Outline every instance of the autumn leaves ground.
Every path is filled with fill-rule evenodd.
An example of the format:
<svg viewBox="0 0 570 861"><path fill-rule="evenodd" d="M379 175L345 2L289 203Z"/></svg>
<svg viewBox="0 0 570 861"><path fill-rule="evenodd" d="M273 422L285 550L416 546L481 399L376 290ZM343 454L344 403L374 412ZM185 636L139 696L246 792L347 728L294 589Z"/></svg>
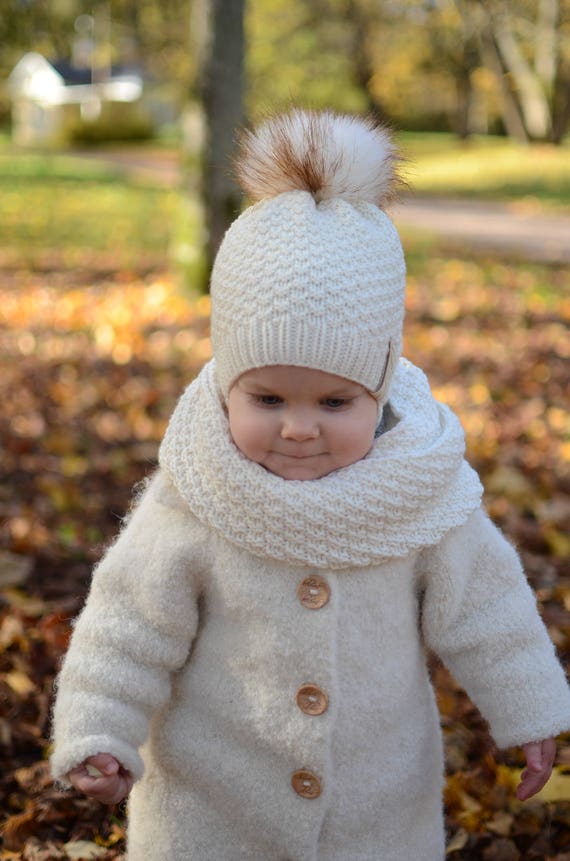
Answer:
<svg viewBox="0 0 570 861"><path fill-rule="evenodd" d="M41 272L13 265L0 280L1 432L4 449L2 459L0 585L0 809L4 825L1 858L47 861L51 859L118 858L123 852L121 813L53 789L47 771L50 695L53 676L67 641L70 620L81 604L92 563L115 532L128 505L132 485L152 470L159 442L175 400L209 354L208 298L191 299L163 272L55 269ZM567 412L570 304L570 277L562 268L448 254L407 237L410 272L405 353L426 370L438 395L458 411L467 432L469 460L482 472L490 512L520 548L552 636L564 660L570 661L570 573L568 569L570 510L570 440ZM512 793L519 760L515 752L496 753L476 712L442 668L434 666L448 749L449 774L446 795L450 841L449 858L464 861L570 861L570 748L562 743L551 799L519 804Z"/></svg>

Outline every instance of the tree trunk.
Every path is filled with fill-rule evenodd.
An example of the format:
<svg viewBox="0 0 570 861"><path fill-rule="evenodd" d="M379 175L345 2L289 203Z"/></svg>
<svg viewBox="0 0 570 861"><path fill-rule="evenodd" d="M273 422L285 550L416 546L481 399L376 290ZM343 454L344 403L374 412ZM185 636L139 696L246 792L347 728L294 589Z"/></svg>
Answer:
<svg viewBox="0 0 570 861"><path fill-rule="evenodd" d="M455 130L461 140L467 140L474 131L481 131L474 128L474 118L475 96L472 81L472 75L478 64L479 58L476 39L474 37L468 22L464 18L463 29L462 48L459 63L455 64L455 73L454 77L457 97L457 106L454 119Z"/></svg>
<svg viewBox="0 0 570 861"><path fill-rule="evenodd" d="M483 62L493 71L500 86L504 104L503 117L508 134L518 139L560 140L568 123L568 101L561 89L565 75L562 71L559 24L560 16L560 0L537 0L533 25L522 17L517 18L516 5L506 0L472 0L471 7L475 12Z"/></svg>
<svg viewBox="0 0 570 861"><path fill-rule="evenodd" d="M537 20L535 42L535 68L538 78L542 81L546 94L552 98L559 54L558 35L557 31L559 22L560 12L559 0L539 0L537 14Z"/></svg>
<svg viewBox="0 0 570 861"><path fill-rule="evenodd" d="M504 64L497 45L490 15L486 0L479 0L475 5L463 7L470 12L475 36L479 44L482 62L494 75L498 85L501 96L503 122L508 136L524 143L528 143L528 135L521 116L518 103L508 81Z"/></svg>
<svg viewBox="0 0 570 861"><path fill-rule="evenodd" d="M461 140L465 141L470 137L472 130L472 109L473 93L469 73L466 69L463 69L455 75L455 85L457 100L457 107L454 118L454 124L456 133Z"/></svg>
<svg viewBox="0 0 570 861"><path fill-rule="evenodd" d="M560 0L540 0L538 9L536 38L535 69L542 82L551 106L551 141L556 144L561 144L570 121L570 70L568 66L568 57L564 58L561 50L559 29L561 17Z"/></svg>
<svg viewBox="0 0 570 861"><path fill-rule="evenodd" d="M243 123L244 0L204 0L196 4L194 25L200 30L201 55L199 59L198 89L203 108L205 125L202 186L207 232L207 255L209 271L225 231L239 212L241 204L241 193L231 174L231 162L235 149L235 132Z"/></svg>
<svg viewBox="0 0 570 861"><path fill-rule="evenodd" d="M549 136L551 125L550 111L546 94L534 70L525 57L513 34L507 11L502 7L497 14L491 16L493 33L504 64L511 75L515 85L526 130L530 137L539 140L545 140Z"/></svg>
<svg viewBox="0 0 570 861"><path fill-rule="evenodd" d="M505 72L495 41L494 36L490 28L485 28L481 34L481 53L485 64L494 74L497 81L501 95L502 107L502 116L506 131L508 136L523 143L528 143L528 136L519 111L517 103L506 79Z"/></svg>
<svg viewBox="0 0 570 861"><path fill-rule="evenodd" d="M559 69L555 85L553 100L553 114L552 143L560 145L565 137L570 121L570 66L565 66Z"/></svg>
<svg viewBox="0 0 570 861"><path fill-rule="evenodd" d="M346 16L352 27L352 36L354 80L365 97L367 105L367 111L376 121L385 122L387 118L382 106L372 93L370 89L370 81L374 71L370 59L370 53L368 43L369 33L372 21L355 0L349 0L346 7Z"/></svg>

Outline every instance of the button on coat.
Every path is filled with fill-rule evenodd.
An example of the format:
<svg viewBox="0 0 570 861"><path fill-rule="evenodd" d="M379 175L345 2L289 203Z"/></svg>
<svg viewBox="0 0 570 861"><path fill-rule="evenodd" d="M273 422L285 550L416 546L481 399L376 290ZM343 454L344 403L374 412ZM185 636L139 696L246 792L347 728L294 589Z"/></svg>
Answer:
<svg viewBox="0 0 570 861"><path fill-rule="evenodd" d="M326 580L317 574L304 579L299 585L297 593L299 599L302 605L308 609L319 609L326 605L330 599L330 588Z"/></svg>
<svg viewBox="0 0 570 861"><path fill-rule="evenodd" d="M321 795L322 789L322 785L320 780L312 771L301 769L294 772L291 778L291 784L295 792L301 797L305 799L312 800L317 798Z"/></svg>
<svg viewBox="0 0 570 861"><path fill-rule="evenodd" d="M300 687L296 695L296 701L301 711L308 715L315 716L320 716L327 710L329 702L328 696L322 689L315 685L311 684L305 684Z"/></svg>

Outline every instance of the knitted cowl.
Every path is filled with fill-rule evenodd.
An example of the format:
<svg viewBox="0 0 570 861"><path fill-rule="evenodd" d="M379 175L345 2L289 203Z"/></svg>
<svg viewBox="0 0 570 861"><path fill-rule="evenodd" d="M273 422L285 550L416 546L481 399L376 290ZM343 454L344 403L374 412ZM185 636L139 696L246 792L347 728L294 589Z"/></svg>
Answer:
<svg viewBox="0 0 570 861"><path fill-rule="evenodd" d="M415 549L436 544L448 530L463 523L480 504L482 489L477 475L464 459L464 434L455 414L432 397L425 374L403 358L399 363L390 391L390 409L396 420L395 425L376 439L366 458L313 481L285 480L244 457L231 439L226 411L216 379L214 359L209 362L181 397L171 419L159 452L159 462L197 518L232 542L256 555L296 564L333 569L367 565L406 555Z"/></svg>

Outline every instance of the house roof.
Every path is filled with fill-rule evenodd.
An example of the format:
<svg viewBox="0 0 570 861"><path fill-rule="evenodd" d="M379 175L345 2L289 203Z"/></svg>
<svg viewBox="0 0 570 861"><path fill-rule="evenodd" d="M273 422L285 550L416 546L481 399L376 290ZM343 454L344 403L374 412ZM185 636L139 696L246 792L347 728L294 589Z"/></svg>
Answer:
<svg viewBox="0 0 570 861"><path fill-rule="evenodd" d="M81 85L87 85L92 83L92 70L88 67L79 67L73 66L68 60L56 60L49 63L61 76L66 86ZM112 80L125 77L142 79L141 69L132 66L120 65L115 65L110 68L109 73L108 80Z"/></svg>
<svg viewBox="0 0 570 861"><path fill-rule="evenodd" d="M79 103L96 98L118 101L135 101L142 94L143 78L140 70L132 67L115 65L105 79L93 83L91 68L79 68L64 60L50 62L39 53L31 52L24 55L15 66L9 77L9 87L12 97L26 97L46 104Z"/></svg>

